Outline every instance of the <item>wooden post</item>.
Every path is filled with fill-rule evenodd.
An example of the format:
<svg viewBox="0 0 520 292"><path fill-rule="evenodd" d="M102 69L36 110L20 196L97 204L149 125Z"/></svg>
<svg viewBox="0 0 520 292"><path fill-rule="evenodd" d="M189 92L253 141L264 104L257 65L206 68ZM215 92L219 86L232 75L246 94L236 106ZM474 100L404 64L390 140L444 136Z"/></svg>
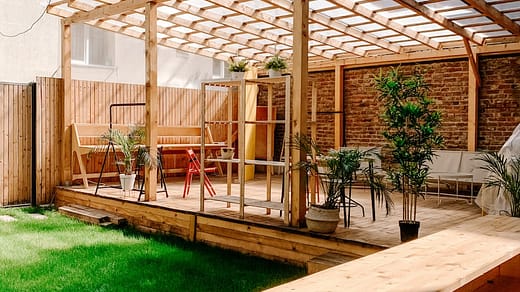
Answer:
<svg viewBox="0 0 520 292"><path fill-rule="evenodd" d="M467 39L464 39L465 48L468 54L468 66L469 70L468 79L468 146L468 151L476 151L477 147L478 133L478 90L480 86L480 79L478 65L478 56L474 54Z"/></svg>
<svg viewBox="0 0 520 292"><path fill-rule="evenodd" d="M72 178L72 145L70 128L73 121L72 112L72 106L71 102L72 98L71 87L71 26L62 21L62 36L61 53L62 57L61 64L61 70L62 74L64 91L62 97L64 99L59 102L61 104L60 109L59 121L58 126L62 137L60 143L59 148L61 152L60 171L61 176L60 181L61 185L70 185Z"/></svg>
<svg viewBox="0 0 520 292"><path fill-rule="evenodd" d="M146 144L149 148L151 154L156 156L157 150L157 140L158 110L159 109L157 83L157 8L158 6L156 2L151 1L146 3L145 8L145 54L146 82L145 86L146 102ZM155 201L157 190L157 167L146 166L145 171L145 201Z"/></svg>
<svg viewBox="0 0 520 292"><path fill-rule="evenodd" d="M342 146L343 141L344 131L344 127L343 123L344 119L344 115L345 115L343 107L344 90L344 68L340 65L335 65L335 95L334 102L335 100L334 110L336 113L334 116L334 134L335 132L334 141L334 147L337 149Z"/></svg>
<svg viewBox="0 0 520 292"><path fill-rule="evenodd" d="M308 30L309 4L308 0L295 0L293 3L294 8L293 17L293 93L292 106L293 110L292 129L292 135L298 134L303 135L307 134L306 122L307 118L307 90L308 68ZM292 168L291 183L292 190L291 203L291 226L303 227L305 225L306 201L306 197L305 172ZM301 161L307 158L304 153L296 149L292 149L292 164L296 165Z"/></svg>
<svg viewBox="0 0 520 292"><path fill-rule="evenodd" d="M311 111L311 139L315 142L317 139L317 94L318 88L317 90L316 82L312 82ZM316 204L316 195L317 183L318 183L316 175L312 175L309 179L310 197L310 204ZM312 159L315 162L316 156L315 151L313 148Z"/></svg>

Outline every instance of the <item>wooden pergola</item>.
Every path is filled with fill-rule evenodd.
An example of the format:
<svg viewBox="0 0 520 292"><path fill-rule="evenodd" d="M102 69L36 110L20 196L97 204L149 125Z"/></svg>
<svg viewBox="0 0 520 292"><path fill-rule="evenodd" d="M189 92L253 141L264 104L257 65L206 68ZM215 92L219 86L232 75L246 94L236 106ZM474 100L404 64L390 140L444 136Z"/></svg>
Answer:
<svg viewBox="0 0 520 292"><path fill-rule="evenodd" d="M290 59L293 79L293 133L306 133L306 89L308 71L335 70L335 106L338 111L342 105L343 69L351 67L467 57L469 61L468 118L468 150L475 150L477 135L477 97L480 80L477 65L479 53L520 52L520 0L316 0L312 1L300 0L188 0L184 1L148 0L52 0L47 12L62 17L62 74L65 89L62 112L62 182L70 181L72 173L70 147L71 101L71 23L83 23L144 40L146 55L146 123L147 143L153 152L157 147L157 45L163 46L222 60L238 55L260 64L274 54ZM300 226L304 220L305 208L305 188L302 177L303 173L293 170L291 225ZM156 200L156 169L146 168L146 200ZM340 144L342 132L341 117L335 117L336 146ZM301 154L293 149L293 163L297 163Z"/></svg>

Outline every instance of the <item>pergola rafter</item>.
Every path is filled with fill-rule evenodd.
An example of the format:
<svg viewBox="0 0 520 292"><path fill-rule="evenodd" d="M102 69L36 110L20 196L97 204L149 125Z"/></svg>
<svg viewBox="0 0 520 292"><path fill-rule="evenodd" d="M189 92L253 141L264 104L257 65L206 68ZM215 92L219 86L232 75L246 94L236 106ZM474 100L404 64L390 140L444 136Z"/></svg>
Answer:
<svg viewBox="0 0 520 292"><path fill-rule="evenodd" d="M440 14L424 5L418 3L414 0L394 0L401 4L405 7L410 9L438 24L452 31L458 35L463 37L479 45L483 45L483 38L478 36L474 33L469 32L464 28L456 24Z"/></svg>
<svg viewBox="0 0 520 292"><path fill-rule="evenodd" d="M407 0L384 1L374 0L310 0L309 5L308 42L309 66L328 64L330 69L340 62L355 58L421 52L432 55L435 51L464 47L464 38L479 46L518 42L520 38L520 18L517 14L520 9L520 0L500 0L489 2L482 0L435 0L429 1ZM225 60L237 54L261 63L271 55L278 53L289 60L293 54L294 39L293 30L294 2L286 0L251 0L247 1L225 0L157 0L157 12L159 43L177 49ZM144 7L151 0L52 0L47 12L64 18L66 23L82 22L142 39ZM117 26L110 21L121 22Z"/></svg>
<svg viewBox="0 0 520 292"><path fill-rule="evenodd" d="M380 39L362 31L335 20L333 17L330 17L318 12L311 9L310 12L309 19L324 26L337 31L357 38L368 43L375 45L393 52L400 52L400 46L391 43L383 39ZM284 9L287 11L291 12L294 10L293 3L285 0L266 0L265 2L277 7Z"/></svg>

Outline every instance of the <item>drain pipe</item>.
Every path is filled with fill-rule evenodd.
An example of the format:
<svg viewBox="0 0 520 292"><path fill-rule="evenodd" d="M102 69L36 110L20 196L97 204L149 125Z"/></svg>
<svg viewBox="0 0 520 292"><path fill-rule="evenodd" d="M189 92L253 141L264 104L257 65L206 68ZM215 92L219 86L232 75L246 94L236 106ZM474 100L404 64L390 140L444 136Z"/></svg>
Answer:
<svg viewBox="0 0 520 292"><path fill-rule="evenodd" d="M37 158L36 156L37 150L36 152L37 147L36 134L36 111L37 113L36 104L37 99L36 95L37 93L36 88L36 84L37 83L33 82L28 84L31 90L31 206L36 207L37 203L36 182L36 176L37 172L36 167L37 163L36 162Z"/></svg>

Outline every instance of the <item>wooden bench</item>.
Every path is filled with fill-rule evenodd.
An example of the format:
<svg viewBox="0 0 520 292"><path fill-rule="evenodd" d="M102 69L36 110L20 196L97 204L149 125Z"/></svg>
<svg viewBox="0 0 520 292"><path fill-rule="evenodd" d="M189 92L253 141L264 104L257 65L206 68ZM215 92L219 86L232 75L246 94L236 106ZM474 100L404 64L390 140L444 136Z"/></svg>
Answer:
<svg viewBox="0 0 520 292"><path fill-rule="evenodd" d="M80 170L80 174L73 174L73 180L82 178L84 187L88 187L88 178L98 178L100 173L87 173L85 164L82 159L82 155L86 155L95 151L103 150L106 142L102 137L109 130L109 124L98 124L74 123L72 126L72 151L76 156ZM201 148L201 127L197 126L158 126L158 148L161 147L164 154L184 154L186 149L191 148L196 150ZM210 129L206 127L205 140L206 140L205 147L210 151L218 150L226 145L223 143L214 142ZM111 128L117 129L123 132L128 132L129 125L113 124ZM103 176L112 176L117 175L116 173L107 173Z"/></svg>

